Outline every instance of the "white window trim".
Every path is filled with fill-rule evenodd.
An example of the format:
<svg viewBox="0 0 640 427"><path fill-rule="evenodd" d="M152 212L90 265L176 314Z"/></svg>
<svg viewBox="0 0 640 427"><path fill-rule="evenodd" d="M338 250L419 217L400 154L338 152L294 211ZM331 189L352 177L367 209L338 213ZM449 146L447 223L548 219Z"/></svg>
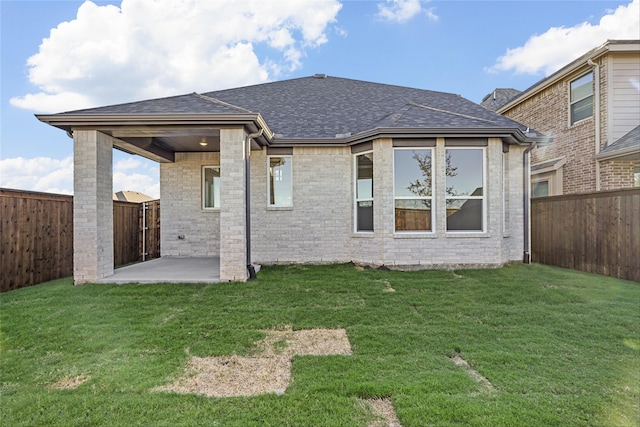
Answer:
<svg viewBox="0 0 640 427"><path fill-rule="evenodd" d="M445 147L445 160L447 150L482 150L482 174L483 196L448 196L445 191L445 233L452 235L470 234L477 235L487 233L487 196L488 192L487 181L487 151L485 147L465 147L463 146L459 147ZM451 199L462 200L467 199L482 200L482 230L448 230L446 224L446 218L447 200ZM445 187L446 189L446 160L445 164L441 166L445 169L444 171L445 175Z"/></svg>
<svg viewBox="0 0 640 427"><path fill-rule="evenodd" d="M353 232L359 235L373 234L375 230L375 211L374 214L374 230L370 231L366 230L362 231L358 230L358 213L357 209L358 205L358 202L364 202L369 201L374 202L374 197L375 189L373 184L372 187L372 196L369 198L358 198L358 166L357 162L358 156L369 154L373 154L373 150L367 150L369 151L364 151L353 154L353 189L354 193L353 214ZM375 179L375 168L373 172ZM375 208L375 202L374 204L374 210Z"/></svg>
<svg viewBox="0 0 640 427"><path fill-rule="evenodd" d="M572 119L572 106L577 103L581 101L590 97L595 97L593 85L595 84L595 76L593 70L590 70L570 80L568 86L568 121L569 127L589 119L593 117L595 112L595 98L592 102L592 112L591 116L578 120L574 121ZM579 99L573 100L571 98L572 93L571 88L572 83L589 74L593 75L592 76L592 90L591 95L586 96Z"/></svg>
<svg viewBox="0 0 640 427"><path fill-rule="evenodd" d="M203 211L212 212L219 211L221 206L211 207L205 207L205 187L206 189L205 180L205 170L209 168L217 169L220 171L220 165L203 165L201 171L201 208Z"/></svg>
<svg viewBox="0 0 640 427"><path fill-rule="evenodd" d="M293 208L293 156L289 154L284 155L268 155L267 158L266 169L267 167L267 188L266 199L268 209L277 210L287 210ZM291 179L290 183L291 197L291 202L288 204L271 204L270 201L271 188L270 169L270 162L271 158L283 158L285 157L289 158L290 163L291 167Z"/></svg>
<svg viewBox="0 0 640 427"><path fill-rule="evenodd" d="M393 152L394 152L392 165L393 187L393 205L394 233L403 235L410 234L432 235L435 231L434 229L436 224L435 217L436 213L435 196L434 192L436 187L436 177L435 170L437 166L436 164L434 168L435 152L434 147L394 147ZM396 197L395 192L395 151L407 151L409 150L415 151L418 150L430 150L432 162L431 167L432 178L431 185L431 196L426 197L416 196L402 196ZM396 200L429 200L431 203L431 219L430 230L396 230L395 205Z"/></svg>

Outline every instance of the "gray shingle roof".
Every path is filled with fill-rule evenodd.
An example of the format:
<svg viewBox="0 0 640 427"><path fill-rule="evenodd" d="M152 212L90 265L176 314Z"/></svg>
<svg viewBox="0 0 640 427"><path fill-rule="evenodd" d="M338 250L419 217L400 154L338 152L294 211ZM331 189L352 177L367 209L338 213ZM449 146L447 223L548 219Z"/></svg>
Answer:
<svg viewBox="0 0 640 427"><path fill-rule="evenodd" d="M496 111L503 106L513 99L521 93L519 90L511 88L496 88L494 91L486 95L483 99L480 105L492 111Z"/></svg>
<svg viewBox="0 0 640 427"><path fill-rule="evenodd" d="M615 142L609 145L600 152L609 154L618 151L634 147L640 147L640 125L634 128Z"/></svg>
<svg viewBox="0 0 640 427"><path fill-rule="evenodd" d="M325 76L312 76L211 92L185 95L75 111L64 114L232 114L252 112L261 114L272 131L285 139L314 138L334 138L339 134L356 134L377 128L401 129L406 128L459 129L519 129L524 131L526 127L506 117L499 115L455 94Z"/></svg>

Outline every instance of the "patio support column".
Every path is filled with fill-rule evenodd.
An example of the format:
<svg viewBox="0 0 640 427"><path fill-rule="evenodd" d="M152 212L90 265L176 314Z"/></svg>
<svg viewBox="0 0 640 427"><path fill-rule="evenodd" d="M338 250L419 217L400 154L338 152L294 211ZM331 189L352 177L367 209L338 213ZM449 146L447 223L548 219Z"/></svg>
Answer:
<svg viewBox="0 0 640 427"><path fill-rule="evenodd" d="M112 275L114 271L113 232L112 167L112 151L113 147L111 138L107 135L97 131L75 130L73 134L74 142L74 201L73 205L74 221L74 281L76 285L94 282L101 278Z"/></svg>
<svg viewBox="0 0 640 427"><path fill-rule="evenodd" d="M246 281L248 277L246 261L246 213L245 160L245 133L243 129L220 129L220 173L221 177L220 194L220 281L224 282L233 281Z"/></svg>

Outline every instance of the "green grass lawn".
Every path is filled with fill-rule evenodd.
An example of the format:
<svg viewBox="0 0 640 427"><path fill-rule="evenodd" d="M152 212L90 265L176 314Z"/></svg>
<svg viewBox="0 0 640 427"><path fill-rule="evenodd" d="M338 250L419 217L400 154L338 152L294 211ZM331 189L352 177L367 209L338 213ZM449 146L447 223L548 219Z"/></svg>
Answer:
<svg viewBox="0 0 640 427"><path fill-rule="evenodd" d="M257 280L246 283L199 285L88 285L74 288L70 278L0 294L0 425L119 426L367 426L374 418L360 402L362 398L391 397L402 426L640 426L640 284L539 265L513 265L493 270L400 272L357 269L350 265L266 267ZM296 329L345 328L354 354L347 356L293 356L291 384L284 395L268 394L251 397L210 398L199 395L150 391L182 375L191 356L251 355L265 330L289 325ZM496 388L490 391L451 360L457 353ZM85 379L77 388L57 389L52 386L64 379Z"/></svg>

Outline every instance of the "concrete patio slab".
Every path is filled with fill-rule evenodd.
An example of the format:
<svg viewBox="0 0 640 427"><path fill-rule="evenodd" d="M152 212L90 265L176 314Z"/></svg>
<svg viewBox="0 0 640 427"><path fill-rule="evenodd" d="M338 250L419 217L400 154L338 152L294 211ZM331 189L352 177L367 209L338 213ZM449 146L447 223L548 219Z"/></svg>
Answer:
<svg viewBox="0 0 640 427"><path fill-rule="evenodd" d="M115 284L136 283L216 283L220 281L220 262L219 257L203 257L199 258L185 257L163 257L119 268L114 271L114 275L103 278L97 281L97 283L111 283Z"/></svg>

